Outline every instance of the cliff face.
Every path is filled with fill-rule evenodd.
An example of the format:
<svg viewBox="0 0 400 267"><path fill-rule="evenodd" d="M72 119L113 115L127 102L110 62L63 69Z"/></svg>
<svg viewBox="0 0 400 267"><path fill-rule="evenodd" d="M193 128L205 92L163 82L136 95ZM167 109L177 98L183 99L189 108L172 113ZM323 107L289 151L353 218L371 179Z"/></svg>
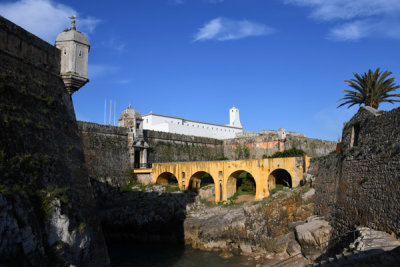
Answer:
<svg viewBox="0 0 400 267"><path fill-rule="evenodd" d="M290 149L294 147L304 150L309 157L320 157L328 154L336 148L336 142L309 138L301 136L296 136L288 135L284 141L278 139L278 135L273 133L261 133L257 136L247 136L228 140L224 140L224 155L231 159L237 159L241 148L247 150L247 158L253 159L260 158L265 155L269 156L283 149Z"/></svg>
<svg viewBox="0 0 400 267"><path fill-rule="evenodd" d="M84 160L81 141L70 96L66 92L63 82L58 74L60 69L59 50L29 33L0 16L0 129L0 265L37 266L53 266L58 263L82 266L103 266L109 263L107 252L101 228L97 218L95 204Z"/></svg>

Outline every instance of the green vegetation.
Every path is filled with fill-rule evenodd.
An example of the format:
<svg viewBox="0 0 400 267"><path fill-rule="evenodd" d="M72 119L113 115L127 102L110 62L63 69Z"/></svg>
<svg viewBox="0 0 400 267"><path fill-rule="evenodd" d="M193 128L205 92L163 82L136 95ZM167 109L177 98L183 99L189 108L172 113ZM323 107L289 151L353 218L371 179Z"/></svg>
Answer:
<svg viewBox="0 0 400 267"><path fill-rule="evenodd" d="M136 176L133 172L133 170L132 170L128 172L127 176L127 180L128 180L127 184L119 188L119 191L122 192L128 192L132 191L132 187L139 184L140 186L141 184L137 182L137 180Z"/></svg>
<svg viewBox="0 0 400 267"><path fill-rule="evenodd" d="M275 188L271 190L270 194L272 195L278 192L279 191L283 190L284 186L285 185L280 184L276 184L276 187Z"/></svg>
<svg viewBox="0 0 400 267"><path fill-rule="evenodd" d="M394 77L388 78L393 72L386 71L382 72L379 67L374 71L369 69L368 73L359 74L354 72L355 79L345 80L345 82L352 88L356 91L348 90L344 90L345 96L338 101L345 101L339 105L338 108L348 104L348 109L352 106L357 104L361 106L363 104L371 107L377 109L380 103L387 102L391 103L396 102L400 102L400 100L394 99L395 98L400 97L400 94L391 93L397 90L400 86L394 82L395 78Z"/></svg>
<svg viewBox="0 0 400 267"><path fill-rule="evenodd" d="M175 184L168 184L165 189L166 194L167 193L171 193L180 191L179 185L177 183Z"/></svg>
<svg viewBox="0 0 400 267"><path fill-rule="evenodd" d="M295 147L293 147L293 148L285 150L281 152L277 152L270 156L268 156L264 155L263 158L276 158L293 157L300 157L306 155L306 152L300 149L298 149Z"/></svg>
<svg viewBox="0 0 400 267"><path fill-rule="evenodd" d="M229 160L229 158L228 158L224 156L222 157L220 157L215 160L221 161L225 160Z"/></svg>
<svg viewBox="0 0 400 267"><path fill-rule="evenodd" d="M201 179L200 188L202 188L211 184L214 184L214 181L212 177L209 173L205 173L202 177Z"/></svg>
<svg viewBox="0 0 400 267"><path fill-rule="evenodd" d="M81 235L85 230L87 226L86 222L81 222L78 227L78 230Z"/></svg>
<svg viewBox="0 0 400 267"><path fill-rule="evenodd" d="M248 159L250 155L250 153L249 149L246 145L242 144L244 145L238 145L235 150L234 153L235 153L235 157L237 160L241 160Z"/></svg>
<svg viewBox="0 0 400 267"><path fill-rule="evenodd" d="M235 193L230 197L229 196L228 200L232 201L237 199L240 195L247 195L252 194L250 195L255 195L256 189L256 187L254 179L249 172L243 172L238 176L237 181L237 189Z"/></svg>
<svg viewBox="0 0 400 267"><path fill-rule="evenodd" d="M52 207L52 203L55 199L59 199L61 204L67 205L66 206L70 209L72 209L72 205L69 199L67 192L68 192L68 188L56 188L52 186L48 186L45 190L41 190L36 192L36 195L39 200L40 208L44 213L44 215L48 216L50 212Z"/></svg>

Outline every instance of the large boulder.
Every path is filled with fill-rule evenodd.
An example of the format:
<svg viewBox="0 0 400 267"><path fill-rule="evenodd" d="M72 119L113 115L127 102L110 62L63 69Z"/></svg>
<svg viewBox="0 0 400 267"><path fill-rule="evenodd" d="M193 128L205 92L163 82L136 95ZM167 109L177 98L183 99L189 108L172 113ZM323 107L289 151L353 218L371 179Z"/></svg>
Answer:
<svg viewBox="0 0 400 267"><path fill-rule="evenodd" d="M331 236L332 228L329 224L329 222L320 217L312 216L307 219L306 223L301 225L296 226L295 230L296 238L300 244L303 255L309 259L313 260L319 257L323 253L324 253L328 245L328 242Z"/></svg>

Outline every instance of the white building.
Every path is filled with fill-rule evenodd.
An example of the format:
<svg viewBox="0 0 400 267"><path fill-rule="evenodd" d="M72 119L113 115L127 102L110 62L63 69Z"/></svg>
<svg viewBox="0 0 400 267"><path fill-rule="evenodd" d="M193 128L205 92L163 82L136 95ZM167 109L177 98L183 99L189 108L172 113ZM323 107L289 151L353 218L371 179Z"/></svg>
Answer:
<svg viewBox="0 0 400 267"><path fill-rule="evenodd" d="M239 111L236 107L232 107L229 111L230 123L227 125L223 125L203 122L195 121L177 117L170 116L151 113L143 115L143 129L150 130L173 133L219 139L228 139L235 138L236 134L243 132L242 124L241 124L239 116Z"/></svg>

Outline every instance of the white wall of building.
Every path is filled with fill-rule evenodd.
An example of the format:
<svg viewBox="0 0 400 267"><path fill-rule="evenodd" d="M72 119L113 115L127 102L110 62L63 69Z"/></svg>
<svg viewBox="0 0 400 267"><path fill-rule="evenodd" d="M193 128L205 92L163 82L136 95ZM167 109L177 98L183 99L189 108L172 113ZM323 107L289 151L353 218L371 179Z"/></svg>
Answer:
<svg viewBox="0 0 400 267"><path fill-rule="evenodd" d="M188 135L205 137L219 139L228 139L235 138L236 134L243 131L241 127L235 127L227 125L221 125L201 122L188 120L181 118L173 117L151 113L149 114L143 115L143 128L147 130L151 130L158 131L174 133Z"/></svg>

